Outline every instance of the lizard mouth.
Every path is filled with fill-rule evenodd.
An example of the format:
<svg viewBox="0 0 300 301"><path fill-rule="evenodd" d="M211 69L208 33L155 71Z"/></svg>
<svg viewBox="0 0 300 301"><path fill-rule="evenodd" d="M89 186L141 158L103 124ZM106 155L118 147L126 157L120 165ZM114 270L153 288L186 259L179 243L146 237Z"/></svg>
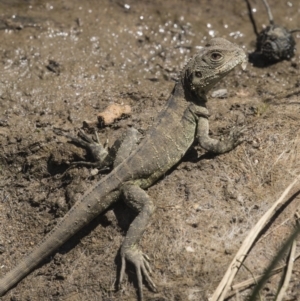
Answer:
<svg viewBox="0 0 300 301"><path fill-rule="evenodd" d="M235 54L235 58L226 63L221 69L220 67L219 73L222 74L222 77L226 76L228 73L232 71L235 67L240 66L241 66L242 70L245 70L247 66L247 61L248 63L247 57L245 53L242 49L239 49Z"/></svg>

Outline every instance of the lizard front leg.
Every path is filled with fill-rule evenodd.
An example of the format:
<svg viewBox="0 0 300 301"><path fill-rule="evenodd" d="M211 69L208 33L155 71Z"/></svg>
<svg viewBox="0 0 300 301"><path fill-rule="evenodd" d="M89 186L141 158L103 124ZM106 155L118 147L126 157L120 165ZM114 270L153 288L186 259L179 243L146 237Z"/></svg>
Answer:
<svg viewBox="0 0 300 301"><path fill-rule="evenodd" d="M124 161L137 147L142 137L142 135L139 131L134 128L128 128L128 129L121 139L115 142L113 146L110 151L110 156L114 158L113 167L114 168ZM114 152L113 154L111 153Z"/></svg>
<svg viewBox="0 0 300 301"><path fill-rule="evenodd" d="M124 199L127 204L134 209L139 212L137 216L131 224L128 231L125 239L121 247L121 257L122 261L120 274L119 285L122 283L125 272L126 264L126 260L130 261L135 267L137 275L138 284L139 300L143 301L142 278L143 276L153 291L156 291L156 287L150 276L151 270L149 263L149 258L139 249L137 245L155 209L155 207L150 197L143 189L136 185L129 182L122 185L121 192Z"/></svg>
<svg viewBox="0 0 300 301"><path fill-rule="evenodd" d="M243 131L244 130L235 130L231 132L230 131L229 137L223 140L214 139L210 137L209 136L209 125L208 118L206 117L199 117L198 121L196 138L201 147L208 151L218 154L220 154L228 152L243 142L243 138L242 140L241 138Z"/></svg>

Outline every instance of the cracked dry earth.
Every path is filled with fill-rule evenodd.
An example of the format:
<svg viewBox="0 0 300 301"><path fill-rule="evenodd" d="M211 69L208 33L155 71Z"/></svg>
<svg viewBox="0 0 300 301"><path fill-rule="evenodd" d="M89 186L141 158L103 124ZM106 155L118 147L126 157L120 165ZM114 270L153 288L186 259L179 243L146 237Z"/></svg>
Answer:
<svg viewBox="0 0 300 301"><path fill-rule="evenodd" d="M98 129L101 141L111 144L131 125L143 133L149 128L158 112L163 108L180 70L188 59L213 36L223 37L238 44L249 53L255 49L255 37L244 1L150 1L74 1L0 0L0 99L0 274L3 275L47 233L82 195L85 190L106 174L92 168L78 167L66 171L71 162L90 159L83 149L69 143L63 138L54 134L53 129L60 128L74 134L82 127L83 121L92 120L111 103L131 105L132 116L118 120L110 126ZM211 136L218 137L225 135L232 126L245 125L248 129L245 142L230 153L218 156L207 155L197 144L185 155L184 160L148 191L158 207L140 244L151 259L154 280L158 287L158 292L154 293L144 287L145 300L206 300L213 292L248 232L299 172L300 56L299 50L293 59L264 68L258 68L249 64L246 72L236 69L213 90L227 89L227 98L209 98ZM133 267L128 267L122 291L116 291L116 280L120 268L119 247L135 214L120 201L70 240L42 265L0 299L4 301L64 300L68 301L91 300L137 300L136 279ZM299 196L285 208L269 226L251 251L235 280L235 284L260 273L264 270L294 226L293 215L299 205ZM295 0L288 1L269 0L275 21L291 29L299 28L300 2ZM300 300L299 274L300 264L296 262L285 300ZM261 293L262 300L274 300L280 276L276 275L268 281ZM252 0L258 29L269 24L263 3ZM245 300L249 290L240 293L239 300ZM296 43L300 46L300 33L294 33Z"/></svg>

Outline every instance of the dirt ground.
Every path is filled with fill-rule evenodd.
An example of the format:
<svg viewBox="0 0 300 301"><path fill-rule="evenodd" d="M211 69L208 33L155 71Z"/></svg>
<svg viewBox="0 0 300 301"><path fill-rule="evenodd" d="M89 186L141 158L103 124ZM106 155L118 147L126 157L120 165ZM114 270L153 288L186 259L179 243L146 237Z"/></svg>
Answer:
<svg viewBox="0 0 300 301"><path fill-rule="evenodd" d="M101 140L110 144L125 131L128 126L133 126L143 134L149 128L158 112L163 109L179 72L189 58L213 36L226 38L242 47L248 54L255 49L255 35L249 19L246 3L242 0L226 1L163 1L103 0L99 1L57 0L44 1L32 0L0 0L0 146L0 274L4 275L47 233L82 195L85 190L105 175L93 168L77 167L65 172L71 162L90 159L86 152L54 133L53 128L60 128L75 135L85 120L96 120L96 115L111 103L126 104L132 106L132 116L117 121L111 126L98 129ZM236 252L249 231L300 171L300 142L299 131L300 101L300 50L291 61L284 61L266 68L256 68L249 63L246 71L237 68L212 90L227 89L227 99L209 98L211 135L219 137L235 124L243 124L248 128L247 141L229 153L217 156L207 155L197 144L185 155L184 160L148 191L158 207L139 245L151 259L154 280L158 287L158 292L154 293L144 286L145 300L207 300L217 286ZM6 294L1 300L12 301L63 300L68 301L91 300L138 300L134 267L128 267L122 290L116 291L116 281L120 268L119 249L134 214L124 203L119 202L66 243L58 252ZM236 283L260 273L264 270L294 226L294 213L299 205L299 197L282 211L257 242L237 276ZM300 28L300 2L296 0L285 1L269 0L276 21L290 29ZM292 278L285 300L300 300L300 264L296 262ZM253 0L254 15L259 30L269 23L262 1ZM273 300L280 277L275 275L262 290L262 300ZM246 300L246 291L230 300ZM300 33L294 33L295 40L300 46Z"/></svg>

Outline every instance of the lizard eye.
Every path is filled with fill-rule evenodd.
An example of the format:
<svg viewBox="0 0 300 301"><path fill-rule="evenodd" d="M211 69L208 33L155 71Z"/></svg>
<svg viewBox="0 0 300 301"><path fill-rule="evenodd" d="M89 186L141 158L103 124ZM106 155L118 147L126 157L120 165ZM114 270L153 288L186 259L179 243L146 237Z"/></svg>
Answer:
<svg viewBox="0 0 300 301"><path fill-rule="evenodd" d="M214 52L210 54L212 55L210 56L212 60L217 61L221 59L222 57L222 55L218 52Z"/></svg>
<svg viewBox="0 0 300 301"><path fill-rule="evenodd" d="M195 71L195 76L199 78L202 78L202 73L199 71Z"/></svg>

